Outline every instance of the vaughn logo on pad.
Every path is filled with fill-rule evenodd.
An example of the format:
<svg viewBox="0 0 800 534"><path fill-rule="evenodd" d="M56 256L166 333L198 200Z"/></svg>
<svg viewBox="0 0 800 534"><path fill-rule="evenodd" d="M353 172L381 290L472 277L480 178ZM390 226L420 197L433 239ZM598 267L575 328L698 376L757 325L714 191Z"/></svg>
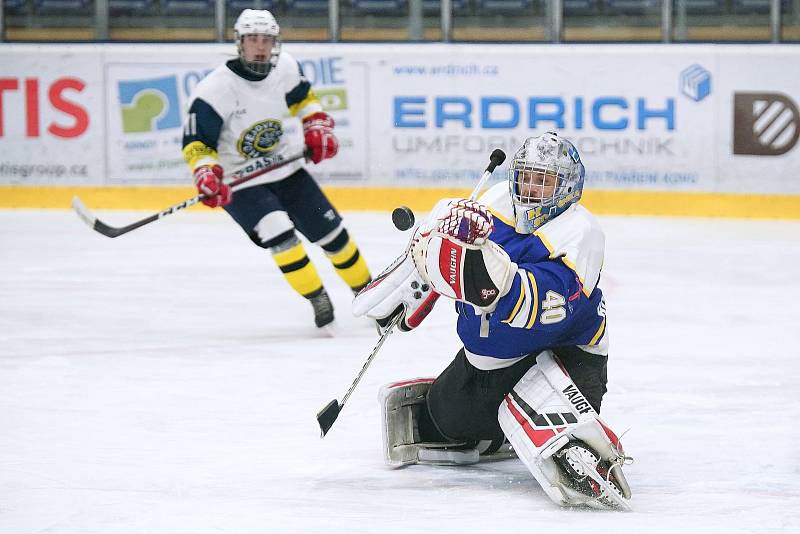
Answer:
<svg viewBox="0 0 800 534"><path fill-rule="evenodd" d="M796 105L787 95L776 93L734 93L733 154L771 156L783 155L794 147L800 136L800 114Z"/></svg>

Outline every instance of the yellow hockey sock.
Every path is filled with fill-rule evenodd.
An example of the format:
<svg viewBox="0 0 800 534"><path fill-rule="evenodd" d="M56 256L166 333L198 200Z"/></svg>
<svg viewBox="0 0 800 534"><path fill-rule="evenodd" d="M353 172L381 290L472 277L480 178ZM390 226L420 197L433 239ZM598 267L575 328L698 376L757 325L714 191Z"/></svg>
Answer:
<svg viewBox="0 0 800 534"><path fill-rule="evenodd" d="M316 269L308 257L302 243L298 242L297 244L286 250L273 254L273 258L287 280L291 287L307 299L322 288L322 281Z"/></svg>
<svg viewBox="0 0 800 534"><path fill-rule="evenodd" d="M358 248L353 240L348 240L345 246L337 252L328 254L330 260L335 268L337 273L354 291L363 288L372 279L369 270L365 261L361 255Z"/></svg>

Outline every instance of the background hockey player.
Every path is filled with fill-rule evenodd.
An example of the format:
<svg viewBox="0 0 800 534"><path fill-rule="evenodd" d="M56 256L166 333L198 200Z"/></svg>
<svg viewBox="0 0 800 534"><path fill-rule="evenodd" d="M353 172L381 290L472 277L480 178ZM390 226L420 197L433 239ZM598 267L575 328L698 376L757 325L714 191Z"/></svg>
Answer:
<svg viewBox="0 0 800 534"><path fill-rule="evenodd" d="M323 248L339 275L355 293L371 280L368 268L356 245L342 225L342 219L300 161L292 163L249 182L234 194L224 181L225 173L249 166L270 165L287 146L285 119L292 116L301 117L305 143L311 151L310 158L315 164L336 155L339 146L333 132L334 120L324 111L297 61L281 48L279 26L270 11L245 9L234 24L238 57L218 67L199 83L192 95L183 138L183 154L192 171L199 192L212 197L203 202L210 207L223 207L242 228L255 244L269 250L291 287L311 302L318 328L334 321L333 306L318 274L296 233L300 232L310 241Z"/></svg>
<svg viewBox="0 0 800 534"><path fill-rule="evenodd" d="M435 379L419 379L387 385L381 391L385 453L388 464L398 466L413 463L471 463L501 447L506 438L554 503L625 509L631 492L620 467L626 460L618 439L598 417L606 385L608 338L603 295L598 285L604 256L604 235L594 217L580 203L585 170L576 148L568 141L551 132L525 140L510 163L508 182L494 186L477 201L447 198L436 205L427 221L417 229L407 252L354 300L354 313L383 321L403 312L400 329L412 329L427 315L437 295L456 300L458 334L464 345L450 365Z"/></svg>

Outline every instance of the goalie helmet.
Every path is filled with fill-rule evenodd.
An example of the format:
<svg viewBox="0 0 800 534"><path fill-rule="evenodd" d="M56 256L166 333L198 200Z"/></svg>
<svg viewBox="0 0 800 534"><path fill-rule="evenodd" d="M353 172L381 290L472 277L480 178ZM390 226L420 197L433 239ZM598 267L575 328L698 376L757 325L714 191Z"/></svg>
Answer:
<svg viewBox="0 0 800 534"><path fill-rule="evenodd" d="M266 10L245 9L239 16L234 25L234 35L239 56L243 67L254 75L266 77L272 69L277 65L281 49L280 28L275 18L270 11ZM244 36L253 34L270 36L273 42L269 58L264 61L248 61L245 56L243 45Z"/></svg>
<svg viewBox="0 0 800 534"><path fill-rule="evenodd" d="M539 136L527 138L515 154L509 168L509 188L515 216L516 232L523 234L531 234L548 221L556 217L581 198L585 171L578 152L572 143L552 132L548 132Z"/></svg>

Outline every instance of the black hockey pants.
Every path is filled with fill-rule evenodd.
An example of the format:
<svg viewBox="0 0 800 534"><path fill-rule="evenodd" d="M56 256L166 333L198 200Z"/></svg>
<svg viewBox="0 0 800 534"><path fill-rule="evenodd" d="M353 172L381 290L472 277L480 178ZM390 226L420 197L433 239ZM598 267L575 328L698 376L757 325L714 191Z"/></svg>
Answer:
<svg viewBox="0 0 800 534"><path fill-rule="evenodd" d="M504 437L498 421L498 409L504 397L536 362L535 355L530 355L509 367L489 371L479 370L468 362L463 347L448 367L440 374L432 385L427 397L428 414L434 425L423 420L421 427L423 441L442 441L431 435L434 427L445 437L453 441L497 440ZM603 395L606 391L607 375L607 357L588 353L576 347L552 349L578 388L595 410L599 413Z"/></svg>

